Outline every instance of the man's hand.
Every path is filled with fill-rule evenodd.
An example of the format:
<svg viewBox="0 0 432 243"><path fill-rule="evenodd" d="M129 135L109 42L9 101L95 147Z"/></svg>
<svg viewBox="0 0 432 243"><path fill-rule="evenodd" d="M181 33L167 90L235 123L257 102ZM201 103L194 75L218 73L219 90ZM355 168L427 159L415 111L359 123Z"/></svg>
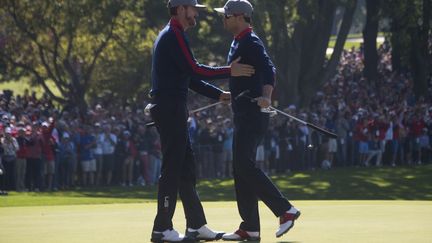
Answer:
<svg viewBox="0 0 432 243"><path fill-rule="evenodd" d="M271 99L266 97L260 96L262 97L258 97L254 99L257 103L257 105L261 107L262 108L266 108L270 107L271 103Z"/></svg>
<svg viewBox="0 0 432 243"><path fill-rule="evenodd" d="M231 93L229 92L225 92L225 91L221 93L219 97L219 101L225 104L229 104L231 101Z"/></svg>
<svg viewBox="0 0 432 243"><path fill-rule="evenodd" d="M233 61L230 66L231 68L231 76L236 77L241 76L245 76L249 77L253 75L255 73L255 69L251 65L243 64L239 63L241 57L239 57Z"/></svg>

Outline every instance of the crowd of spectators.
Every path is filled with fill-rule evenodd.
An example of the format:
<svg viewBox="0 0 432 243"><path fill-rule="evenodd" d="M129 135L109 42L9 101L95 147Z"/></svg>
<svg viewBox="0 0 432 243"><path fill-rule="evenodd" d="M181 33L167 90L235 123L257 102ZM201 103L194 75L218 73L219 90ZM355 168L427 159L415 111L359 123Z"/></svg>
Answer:
<svg viewBox="0 0 432 243"><path fill-rule="evenodd" d="M256 155L257 165L269 174L311 169L354 166L388 166L415 165L432 162L431 140L432 132L432 79L429 77L429 89L426 97L416 97L413 92L413 79L409 73L397 73L392 71L390 49L386 43L379 48L379 77L374 83L363 78L363 52L361 48L344 51L335 77L327 82L316 94L308 107L298 108L295 104L279 108L295 116L336 133L338 138L330 139L319 133L286 117L278 115L272 118L270 128ZM14 96L12 92L6 90L0 96L0 133L1 139L0 194L6 194L6 190L27 191L65 190L77 187L117 185L126 186L156 185L161 165L161 154L160 143L156 129L145 125L151 120L144 108L149 100L127 105L114 103L109 96L94 100L85 119L74 109L63 110L57 109L48 97L36 98L35 93ZM225 178L231 176L233 127L230 106L219 105L212 108L191 114L189 120L191 141L194 147L199 178ZM212 101L191 92L189 99L191 111ZM226 87L224 82L216 84Z"/></svg>
<svg viewBox="0 0 432 243"><path fill-rule="evenodd" d="M10 90L1 94L0 114L1 120L0 128L1 142L0 151L1 155L0 192L4 195L6 190L27 191L37 191L64 190L77 187L116 185L128 186L139 185L154 185L157 181L161 165L161 155L159 138L155 129L148 129L145 124L149 119L148 114L144 114L143 109L133 109L129 106L118 106L109 101L109 97L102 99L90 109L85 119L75 109L62 111L55 108L50 99L46 97L38 99L35 94L26 93L22 96L12 96Z"/></svg>
<svg viewBox="0 0 432 243"><path fill-rule="evenodd" d="M323 86L315 95L310 105L304 108L298 108L295 104L279 108L294 116L324 128L337 134L338 139L332 139L293 120L279 115L271 118L270 128L263 142L259 147L256 158L259 166L269 173L315 169L319 168L328 169L335 166L381 166L414 165L432 162L431 138L432 132L432 77L429 75L427 96L417 97L414 94L412 77L410 73L397 73L392 70L391 61L391 49L386 41L378 50L379 56L378 79L370 82L363 77L363 48L344 51L335 77L327 82ZM221 107L191 116L191 132L199 159L201 164L199 168L202 176L209 177L230 176L230 142L232 138L232 132L229 107ZM201 103L199 97L194 97L195 108ZM226 161L222 165L219 161Z"/></svg>

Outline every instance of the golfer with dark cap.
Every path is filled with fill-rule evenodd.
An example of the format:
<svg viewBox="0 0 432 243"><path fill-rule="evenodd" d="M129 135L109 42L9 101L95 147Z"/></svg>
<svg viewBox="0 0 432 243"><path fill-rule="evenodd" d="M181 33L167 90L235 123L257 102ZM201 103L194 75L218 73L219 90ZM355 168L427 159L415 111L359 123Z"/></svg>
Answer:
<svg viewBox="0 0 432 243"><path fill-rule="evenodd" d="M155 218L151 242L170 242L206 240L216 240L222 238L223 232L216 232L208 228L202 205L196 191L195 163L188 133L187 122L188 117L187 100L188 88L213 99L230 102L230 93L221 90L201 80L228 78L232 76L253 76L254 70L250 65L240 64L238 59L232 62L230 66L212 67L198 63L194 57L185 34L186 30L196 25L195 19L198 15L198 8L205 8L194 0L169 0L168 5L171 16L169 23L159 34L154 44L152 64L152 88L150 93L153 105L150 112L160 136L163 156L161 172L158 187L158 197L157 214ZM178 193L182 201L186 218L186 236L179 234L173 227L172 219L176 205Z"/></svg>
<svg viewBox="0 0 432 243"><path fill-rule="evenodd" d="M234 35L234 39L232 43L228 57L228 64L240 56L243 63L252 65L255 69L255 74L250 77L231 77L229 82L230 90L232 97L239 97L232 100L232 108L234 115L233 160L233 169L237 202L239 213L243 221L235 232L223 236L224 240L240 241L260 239L260 227L258 207L258 198L264 202L279 220L279 226L276 232L276 237L280 237L290 229L300 214L281 193L272 182L256 164L256 155L257 147L262 140L268 126L269 114L261 112L261 108L268 108L271 103L271 96L275 82L275 68L266 52L262 42L252 29L251 20L253 9L252 5L246 0L229 0L224 7L215 9L218 12L224 14L223 22L225 29ZM251 102L251 99L239 96L244 91L248 91L248 97L253 97L255 102Z"/></svg>

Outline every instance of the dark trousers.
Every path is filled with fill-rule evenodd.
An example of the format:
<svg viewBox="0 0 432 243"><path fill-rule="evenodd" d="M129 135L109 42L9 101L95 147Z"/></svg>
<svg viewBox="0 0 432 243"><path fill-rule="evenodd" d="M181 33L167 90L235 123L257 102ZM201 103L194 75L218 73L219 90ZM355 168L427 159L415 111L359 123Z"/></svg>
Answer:
<svg viewBox="0 0 432 243"><path fill-rule="evenodd" d="M273 213L277 217L282 215L286 211L290 209L291 205L261 169L256 165L256 153L257 147L263 138L267 128L269 119L268 114L257 112L258 113L245 114L240 117L234 117L235 125L233 141L233 166L234 178L237 202L239 213L243 221L240 226L240 229L251 231L260 231L259 215L258 208L258 199L262 200Z"/></svg>
<svg viewBox="0 0 432 243"><path fill-rule="evenodd" d="M5 156L3 159L4 173L3 178L6 191L7 190L15 190L16 188L15 182L16 166L16 160L15 158L11 158L5 159Z"/></svg>
<svg viewBox="0 0 432 243"><path fill-rule="evenodd" d="M206 224L206 221L202 205L196 191L195 161L189 138L187 126L188 112L186 105L186 101L170 100L165 100L162 102L157 102L157 105L151 109L151 114L160 135L163 158L158 187L158 207L153 229L155 231L162 231L173 228L172 219L175 210L177 198L178 193L182 201L186 218L186 227L194 228L198 228Z"/></svg>
<svg viewBox="0 0 432 243"><path fill-rule="evenodd" d="M42 171L41 173L42 167L42 160L38 158L28 158L27 161L27 169L26 173L27 177L27 181L26 183L29 190L41 189L42 184L41 186Z"/></svg>

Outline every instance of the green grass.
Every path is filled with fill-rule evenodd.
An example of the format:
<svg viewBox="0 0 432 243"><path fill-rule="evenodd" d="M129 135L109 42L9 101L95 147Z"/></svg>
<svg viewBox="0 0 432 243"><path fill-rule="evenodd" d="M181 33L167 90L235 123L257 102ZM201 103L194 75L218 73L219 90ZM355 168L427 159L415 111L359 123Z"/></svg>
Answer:
<svg viewBox="0 0 432 243"><path fill-rule="evenodd" d="M344 45L344 49L349 50L353 47L356 49L358 49L359 48L361 43L358 39L362 39L363 37L361 33L357 33L359 34L349 34ZM330 48L334 48L336 41L337 36L331 36L329 41L328 46ZM384 37L384 33L379 32L378 37ZM377 42L377 47L378 47L382 44L381 42Z"/></svg>
<svg viewBox="0 0 432 243"><path fill-rule="evenodd" d="M42 87L41 86L37 86L30 84L29 80L28 80L24 78L20 81L18 81L4 82L0 83L0 90L4 90L7 89L12 90L14 91L14 95L23 95L25 90L30 90L30 94L34 90L39 98L43 93L45 93ZM60 93L53 83L49 81L48 85L55 95L60 95Z"/></svg>
<svg viewBox="0 0 432 243"><path fill-rule="evenodd" d="M432 200L432 165L423 165L425 166L405 167L338 168L326 171L322 170L282 174L271 177L284 195L293 200ZM73 191L36 193L32 192L24 193L10 192L9 196L0 198L0 207L51 205L96 204L129 203L138 203L155 201L157 187L99 187L89 189L83 188ZM235 201L234 184L233 179L217 180L199 180L198 185L198 191L203 201Z"/></svg>
<svg viewBox="0 0 432 243"><path fill-rule="evenodd" d="M422 243L431 242L432 236L432 202L428 201L291 201L303 212L292 230L281 238L277 238L273 235L277 227L277 219L266 206L260 203L261 236L263 243L297 243L301 242L324 243L346 242L353 243L384 243L404 243L409 242ZM156 203L141 203L139 204L79 205L58 206L18 207L0 208L0 227L1 231L0 242L5 243L73 243L77 242L84 243L121 243L125 242L130 243L149 242L153 221L156 211ZM229 202L207 202L203 203L209 227L228 232L236 229L241 221L234 201ZM185 220L181 203L179 203L173 221L175 228L180 232L184 232L185 226Z"/></svg>
<svg viewBox="0 0 432 243"><path fill-rule="evenodd" d="M350 39L354 39L363 38L363 34L361 33L355 33L353 34L349 34L347 37L348 41ZM333 35L330 37L330 41L331 40L335 41L337 39L337 35ZM383 32L378 32L378 36L381 37L381 36L385 36L385 33Z"/></svg>
<svg viewBox="0 0 432 243"><path fill-rule="evenodd" d="M263 243L280 243L317 242L321 243L348 242L352 243L375 242L403 243L407 242L428 243L432 237L432 164L412 167L353 168L299 172L274 176L273 180L294 205L301 210L302 214L295 226L289 233L281 238L275 238L274 233L277 226L277 219L264 204L260 203L261 237ZM0 242L65 243L148 242L156 210L156 187L102 187L64 192L23 193L11 192L9 196L0 198ZM230 231L236 229L241 221L235 201L232 178L225 180L200 180L198 187L209 226L217 230ZM185 218L180 201L173 220L175 228L181 232L185 230Z"/></svg>
<svg viewBox="0 0 432 243"><path fill-rule="evenodd" d="M359 48L361 43L359 42L354 42L346 41L344 45L344 49L348 50L352 48L353 46L356 50L357 49ZM330 48L334 48L336 41L331 40L330 42L329 40L329 44L328 47ZM379 44L376 45L379 46Z"/></svg>

